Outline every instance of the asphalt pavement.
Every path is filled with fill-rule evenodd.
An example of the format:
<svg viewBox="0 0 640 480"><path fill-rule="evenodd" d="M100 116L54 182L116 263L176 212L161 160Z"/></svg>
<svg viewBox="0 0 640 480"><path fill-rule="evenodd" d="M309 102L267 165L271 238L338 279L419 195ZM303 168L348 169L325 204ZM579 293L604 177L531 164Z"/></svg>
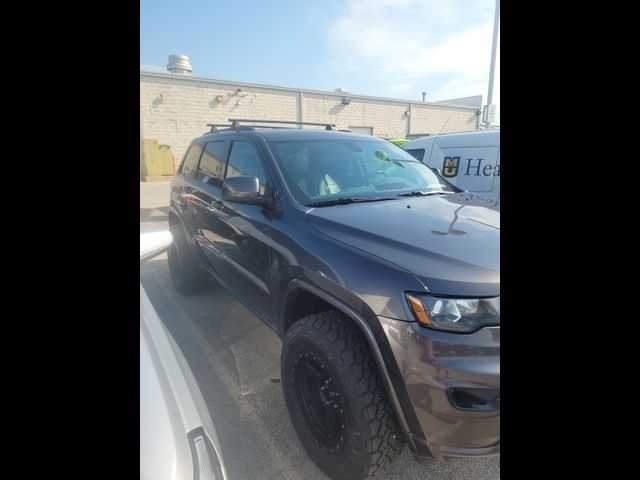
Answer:
<svg viewBox="0 0 640 480"><path fill-rule="evenodd" d="M205 292L189 296L178 294L172 287L165 255L161 255L141 266L140 279L158 314L183 351L206 400L221 443L222 454L231 480L247 479L326 480L326 476L308 458L297 438L287 412L280 382L280 360L281 342L277 335L213 280ZM500 456L474 459L452 459L433 465L419 465L406 447L398 459L379 475L381 479L479 480L500 479ZM141 181L141 231L166 228L166 207L168 203L168 182L160 182L143 185Z"/></svg>
<svg viewBox="0 0 640 480"><path fill-rule="evenodd" d="M170 182L140 182L140 232L168 228L167 220L169 201L169 192Z"/></svg>

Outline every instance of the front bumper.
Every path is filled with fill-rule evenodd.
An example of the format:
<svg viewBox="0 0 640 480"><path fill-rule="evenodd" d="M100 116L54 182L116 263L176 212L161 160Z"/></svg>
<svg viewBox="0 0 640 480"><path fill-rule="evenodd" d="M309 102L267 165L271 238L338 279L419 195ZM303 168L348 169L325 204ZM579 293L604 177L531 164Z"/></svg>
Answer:
<svg viewBox="0 0 640 480"><path fill-rule="evenodd" d="M448 457L462 457L493 455L500 453L500 413L499 406L500 384L500 327L485 327L471 334L459 334L437 331L420 326L417 322L406 322L379 316L380 322L385 332L407 393L402 405L406 417L415 420L408 425L417 457L441 459ZM496 397L497 402L488 406L471 407L462 409L453 405L450 393L456 389L487 392ZM408 407L414 411L407 412Z"/></svg>

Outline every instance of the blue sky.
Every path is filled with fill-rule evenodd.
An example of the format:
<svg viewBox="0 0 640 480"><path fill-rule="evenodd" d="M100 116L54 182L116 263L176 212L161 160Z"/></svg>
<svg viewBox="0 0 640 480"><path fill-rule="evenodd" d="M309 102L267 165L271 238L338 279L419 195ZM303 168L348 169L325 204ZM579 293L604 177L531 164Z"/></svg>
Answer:
<svg viewBox="0 0 640 480"><path fill-rule="evenodd" d="M419 100L423 91L427 92L427 102L466 96L487 94L495 0L275 0L271 1L167 0L141 0L140 51L141 69L165 71L169 54L178 53L189 55L195 76L324 90L342 87L359 94ZM499 105L499 48L493 102Z"/></svg>

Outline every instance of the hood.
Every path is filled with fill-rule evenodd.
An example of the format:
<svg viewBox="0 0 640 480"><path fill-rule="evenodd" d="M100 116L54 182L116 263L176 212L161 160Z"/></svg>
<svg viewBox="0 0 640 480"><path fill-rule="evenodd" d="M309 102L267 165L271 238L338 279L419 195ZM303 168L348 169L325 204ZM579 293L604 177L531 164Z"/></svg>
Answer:
<svg viewBox="0 0 640 480"><path fill-rule="evenodd" d="M334 239L374 255L399 266L415 275L431 293L455 296L496 296L500 294L500 267L499 263L500 213L497 203L478 195L464 192L454 194L404 198L378 202L348 204L312 209L307 214L308 221L318 231Z"/></svg>

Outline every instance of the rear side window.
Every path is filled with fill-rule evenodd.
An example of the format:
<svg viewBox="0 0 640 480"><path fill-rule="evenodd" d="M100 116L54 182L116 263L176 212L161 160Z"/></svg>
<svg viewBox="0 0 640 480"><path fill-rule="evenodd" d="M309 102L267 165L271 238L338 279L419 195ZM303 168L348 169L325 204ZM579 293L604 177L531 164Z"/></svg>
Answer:
<svg viewBox="0 0 640 480"><path fill-rule="evenodd" d="M228 146L228 141L221 141L217 142L211 142L206 144L200 163L197 176L198 180L216 187L221 187L224 173L225 160Z"/></svg>
<svg viewBox="0 0 640 480"><path fill-rule="evenodd" d="M230 177L246 175L258 177L260 183L260 193L263 194L266 182L266 176L257 152L251 143L244 141L234 141L229 158L229 162L227 168L226 177Z"/></svg>
<svg viewBox="0 0 640 480"><path fill-rule="evenodd" d="M414 157L419 160L422 161L424 157L425 149L407 149L406 151Z"/></svg>
<svg viewBox="0 0 640 480"><path fill-rule="evenodd" d="M199 159L202 152L202 145L194 144L190 148L185 156L185 159L182 166L181 173L186 176L191 178L195 178Z"/></svg>

